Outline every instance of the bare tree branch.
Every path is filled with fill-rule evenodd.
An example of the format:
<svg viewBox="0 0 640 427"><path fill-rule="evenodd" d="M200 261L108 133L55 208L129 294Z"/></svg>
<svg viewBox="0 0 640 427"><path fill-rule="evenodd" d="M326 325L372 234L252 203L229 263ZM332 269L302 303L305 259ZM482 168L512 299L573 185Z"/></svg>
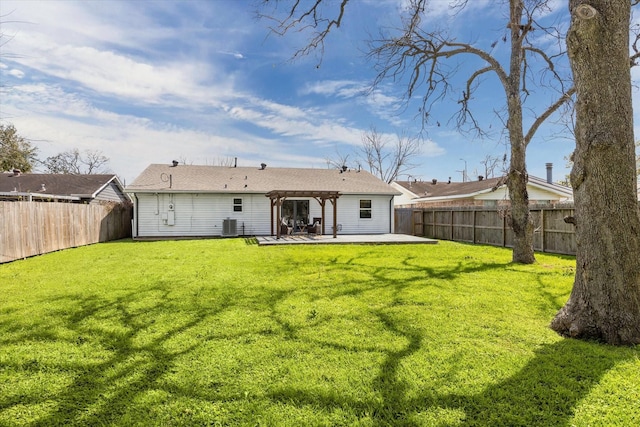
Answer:
<svg viewBox="0 0 640 427"><path fill-rule="evenodd" d="M368 57L373 60L377 74L372 85L372 90L386 81L404 84L403 103L407 107L414 96L421 92L420 120L424 129L436 104L447 99L454 90L453 85L461 76L465 81L462 96L458 98L457 126L459 130L471 130L482 136L487 134L481 122L472 112L471 103L475 92L480 85L479 79L490 74L499 80L504 91L504 108L498 117L505 125L511 150L508 182L511 206L511 225L514 232L514 261L528 263L535 261L533 250L533 228L529 214L527 188L526 147L542 123L570 99L574 91L561 89L569 85L570 75L562 76L555 65L566 54L561 47L558 54L548 54L528 36L538 30L560 37L560 29L547 29L538 24L534 18L538 13L549 9L549 0L508 0L509 13L503 42L509 42L508 62L492 54L495 43L491 44L491 51L484 50L478 43L458 41L432 22L422 22L430 0L408 0L408 5L403 16L401 28L393 29L370 42ZM342 0L334 19L319 16L321 0L316 0L300 14L301 0L297 0L279 28L289 32L293 27L312 25L317 37L304 49L297 51L296 55L325 47L322 43L331 29L337 27L343 19L347 0ZM523 111L529 90L527 80L535 76L540 76L538 87L546 86L562 95L551 106L535 119L525 136ZM389 159L383 151L385 141L379 141L374 133L363 138L364 156L372 172L381 173L381 164ZM478 66L468 71L459 66L461 59L474 58L480 62L465 61L465 65L472 63ZM457 14L470 3L466 0L453 3L454 10ZM536 58L542 58L542 65L533 69L537 64ZM396 146L396 154L402 156L403 151ZM397 171L392 165L388 170Z"/></svg>
<svg viewBox="0 0 640 427"><path fill-rule="evenodd" d="M539 116L533 122L524 138L524 142L525 146L527 146L542 123L546 121L550 116L562 106L566 104L573 96L575 93L575 87L569 88L569 90L556 100L556 102L549 107Z"/></svg>
<svg viewBox="0 0 640 427"><path fill-rule="evenodd" d="M82 152L77 148L75 148L50 157L46 158L42 163L48 173L71 174L99 174L108 172L108 168L109 158L104 155L100 150L86 150Z"/></svg>
<svg viewBox="0 0 640 427"><path fill-rule="evenodd" d="M345 13L345 9L350 0L341 0L337 15L332 18L325 18L319 9L324 0L314 0L312 4L303 0L295 0L289 8L289 12L285 18L281 20L269 15L258 13L258 18L265 18L274 21L275 25L269 28L276 34L283 35L292 31L303 32L308 29L312 29L312 34L306 45L298 50L293 54L293 58L307 55L319 49L322 58L324 51L324 46L325 40L334 28L339 28ZM267 4L270 0L264 0Z"/></svg>
<svg viewBox="0 0 640 427"><path fill-rule="evenodd" d="M348 161L350 156L349 154L345 154L341 153L336 149L335 157L326 157L325 159L328 168L335 168L340 169L344 167L348 167L349 163Z"/></svg>
<svg viewBox="0 0 640 427"><path fill-rule="evenodd" d="M389 139L377 131L376 127L372 126L369 130L363 133L362 137L361 154L370 172L386 182L391 183L401 175L417 166L410 161L420 152L421 144L419 138L411 137L403 133L397 135L392 148L389 147Z"/></svg>

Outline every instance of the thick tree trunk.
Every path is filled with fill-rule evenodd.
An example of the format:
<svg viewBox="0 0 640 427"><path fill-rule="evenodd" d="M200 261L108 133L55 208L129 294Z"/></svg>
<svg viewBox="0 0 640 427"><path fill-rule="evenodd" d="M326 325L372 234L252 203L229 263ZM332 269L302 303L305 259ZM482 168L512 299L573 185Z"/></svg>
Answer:
<svg viewBox="0 0 640 427"><path fill-rule="evenodd" d="M528 177L526 171L524 154L516 153L517 161L514 157L514 142L512 138L511 144L512 146L512 153L511 164L508 179L508 186L511 205L508 220L514 235L512 257L512 261L517 263L530 264L535 262L535 258L533 246L533 224L530 216L527 186Z"/></svg>
<svg viewBox="0 0 640 427"><path fill-rule="evenodd" d="M535 259L533 247L533 226L530 216L527 186L528 176L526 168L526 145L524 141L522 105L520 97L521 70L523 58L522 42L525 30L520 27L523 13L523 3L519 0L510 0L510 9L511 51L509 77L506 87L507 105L509 117L507 125L509 135L511 151L510 167L507 184L509 190L510 206L509 223L514 234L514 243L512 255L513 262L528 264L534 263Z"/></svg>
<svg viewBox="0 0 640 427"><path fill-rule="evenodd" d="M567 37L567 45L577 94L576 115L576 147L571 178L574 189L577 250L576 258L577 264L575 281L569 300L552 321L551 327L562 335L580 338L601 340L611 344L640 344L640 214L636 197L636 187L629 48L630 0L571 0L570 4L572 16L571 28Z"/></svg>

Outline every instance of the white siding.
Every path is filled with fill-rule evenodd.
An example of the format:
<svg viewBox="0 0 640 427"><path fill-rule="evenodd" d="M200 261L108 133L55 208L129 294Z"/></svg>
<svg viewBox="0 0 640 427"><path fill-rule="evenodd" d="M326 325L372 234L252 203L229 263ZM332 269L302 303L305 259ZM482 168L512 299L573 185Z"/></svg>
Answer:
<svg viewBox="0 0 640 427"><path fill-rule="evenodd" d="M496 190L488 192L475 196L474 199L479 200L484 200L509 201L508 190L506 186L502 186Z"/></svg>
<svg viewBox="0 0 640 427"><path fill-rule="evenodd" d="M371 234L392 233L393 227L391 222L393 209L393 203L391 196L369 195L342 195L337 202L338 209L337 212L338 234ZM360 219L360 200L371 200L371 207L372 213L371 218ZM332 226L333 222L331 206L331 219L327 221L326 234L333 234ZM340 224L342 224L342 228L340 231Z"/></svg>
<svg viewBox="0 0 640 427"><path fill-rule="evenodd" d="M128 197L120 190L116 184L112 181L100 192L98 193L93 201L105 201L122 202L128 200Z"/></svg>
<svg viewBox="0 0 640 427"><path fill-rule="evenodd" d="M228 218L237 220L237 230L239 235L268 235L270 231L269 199L263 195L227 195L190 193L186 194L146 194L138 193L136 211L139 237L180 236L221 236L223 221ZM242 212L233 212L233 198L242 198ZM169 204L173 202L175 225L168 225Z"/></svg>
<svg viewBox="0 0 640 427"><path fill-rule="evenodd" d="M556 201L565 199L566 197L561 196L556 193L532 186L528 186L527 189L529 200L533 202L538 201ZM482 200L502 200L509 201L508 189L505 185L495 191L482 194L475 197L475 199Z"/></svg>
<svg viewBox="0 0 640 427"><path fill-rule="evenodd" d="M135 210L137 226L137 237L173 237L222 236L223 221L228 218L237 220L237 230L239 235L269 235L271 231L271 208L270 199L263 194L201 194L197 193L163 194L152 194L138 193ZM337 199L337 222L342 225L337 234L367 234L390 233L393 228L391 223L393 209L391 196L367 195L343 195ZM333 234L333 206L328 200L325 207L325 233ZM321 217L321 206L314 198L298 198L295 200L309 200L309 222L315 217ZM360 219L360 200L372 200L372 219ZM242 212L233 212L233 198L242 198ZM169 225L171 214L175 219L174 225ZM173 211L168 207L173 203Z"/></svg>
<svg viewBox="0 0 640 427"><path fill-rule="evenodd" d="M413 203L413 200L417 195L409 191L402 186L394 182L393 181L390 185L396 190L402 194L395 196L394 201L394 205L398 206L405 205L409 205Z"/></svg>

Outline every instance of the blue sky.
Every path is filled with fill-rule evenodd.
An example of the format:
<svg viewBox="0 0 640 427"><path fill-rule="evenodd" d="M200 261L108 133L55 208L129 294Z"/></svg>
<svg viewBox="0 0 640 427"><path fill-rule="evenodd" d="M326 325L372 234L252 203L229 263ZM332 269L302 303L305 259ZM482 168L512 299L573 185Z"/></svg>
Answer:
<svg viewBox="0 0 640 427"><path fill-rule="evenodd" d="M390 137L402 132L411 135L419 133L422 124L415 118L417 104L413 101L405 110L398 109L405 87L401 82L386 81L369 95L362 94L375 76L374 63L365 59L366 41L381 26L395 25L405 0L352 0L344 25L328 38L320 67L318 54L291 61L292 52L305 44L305 33L292 33L283 38L269 33L268 21L255 19L257 1L227 0L63 1L1 0L2 34L11 38L0 50L1 95L0 120L14 124L20 134L38 145L41 159L72 148L101 150L110 160L111 169L129 184L149 163L170 163L173 159L193 164L219 164L221 160L237 157L239 166L327 167L326 158L349 154L354 164L362 133L372 126ZM448 120L458 105L454 101L437 104L433 116L441 125L431 124L425 130L423 148L411 175L420 179L461 180L465 162L470 176L483 172L482 160L488 155L501 157L507 149L492 111L504 104L499 84L489 77L474 103L475 112L496 130L490 139L480 140L458 132ZM469 37L486 46L504 34L504 13L495 1L478 0L453 19L447 15L448 0L432 1L431 24L441 25L465 42ZM561 127L546 126L527 149L529 173L544 178L546 161L554 163L554 178L559 179L567 173L564 159L573 149L572 137ZM566 1L557 0L546 18L566 26ZM550 103L550 99L533 95L532 108ZM507 46L499 42L495 55ZM460 62L461 70L472 63Z"/></svg>

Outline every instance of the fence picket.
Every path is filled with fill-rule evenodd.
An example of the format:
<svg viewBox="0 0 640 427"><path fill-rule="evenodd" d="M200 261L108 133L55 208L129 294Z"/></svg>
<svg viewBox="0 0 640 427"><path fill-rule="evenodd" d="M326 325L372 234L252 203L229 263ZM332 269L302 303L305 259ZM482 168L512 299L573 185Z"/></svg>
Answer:
<svg viewBox="0 0 640 427"><path fill-rule="evenodd" d="M63 249L124 238L131 236L132 207L120 204L85 204L0 201L0 263L6 262Z"/></svg>
<svg viewBox="0 0 640 427"><path fill-rule="evenodd" d="M513 246L513 233L508 226L504 210L472 207L436 207L432 208L399 208L395 210L396 233L409 234L414 234L414 230L422 229L422 236L432 238L508 247ZM564 217L574 215L573 205L568 204L559 207L541 206L532 206L530 210L535 229L534 240L534 249L538 251L571 255L575 255L576 251L575 232L573 226L564 222ZM415 226L416 217L418 211L422 211L420 228Z"/></svg>

